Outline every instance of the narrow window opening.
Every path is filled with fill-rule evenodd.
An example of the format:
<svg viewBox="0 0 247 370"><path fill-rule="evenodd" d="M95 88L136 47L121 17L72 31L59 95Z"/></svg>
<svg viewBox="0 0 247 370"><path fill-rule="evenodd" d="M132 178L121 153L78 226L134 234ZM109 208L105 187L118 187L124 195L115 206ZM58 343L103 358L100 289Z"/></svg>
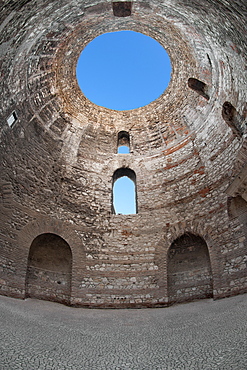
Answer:
<svg viewBox="0 0 247 370"><path fill-rule="evenodd" d="M124 214L122 215L136 214L137 212L136 186L136 176L134 171L128 168L121 168L116 170L113 176L112 200L112 213L115 214Z"/></svg>
<svg viewBox="0 0 247 370"><path fill-rule="evenodd" d="M113 12L114 16L119 17L126 17L131 15L132 3L131 1L114 1L112 2Z"/></svg>
<svg viewBox="0 0 247 370"><path fill-rule="evenodd" d="M195 78L189 78L188 80L188 84L189 88L190 88L206 99L209 100L208 86L203 82Z"/></svg>
<svg viewBox="0 0 247 370"><path fill-rule="evenodd" d="M13 126L17 120L18 119L17 115L15 111L13 111L11 115L7 118L7 122L9 126L9 127L13 127Z"/></svg>
<svg viewBox="0 0 247 370"><path fill-rule="evenodd" d="M119 146L118 149L118 153L121 154L129 154L130 152L130 148L128 146L122 145L123 146Z"/></svg>
<svg viewBox="0 0 247 370"><path fill-rule="evenodd" d="M117 147L118 145L118 153L120 153L125 154L130 152L130 140L129 133L125 131L120 131L118 134Z"/></svg>
<svg viewBox="0 0 247 370"><path fill-rule="evenodd" d="M212 63L210 58L208 54L207 53L207 57L210 65L212 68Z"/></svg>
<svg viewBox="0 0 247 370"><path fill-rule="evenodd" d="M222 107L222 116L227 125L230 127L234 135L238 136L236 137L241 137L245 132L246 128L244 122L244 118L239 114L234 106L229 102L225 102Z"/></svg>

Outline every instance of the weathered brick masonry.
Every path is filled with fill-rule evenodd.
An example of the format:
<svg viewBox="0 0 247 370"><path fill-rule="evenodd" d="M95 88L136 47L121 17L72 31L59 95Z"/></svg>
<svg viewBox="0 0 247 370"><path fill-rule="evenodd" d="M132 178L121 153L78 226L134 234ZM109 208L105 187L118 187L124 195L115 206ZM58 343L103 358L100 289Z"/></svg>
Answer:
<svg viewBox="0 0 247 370"><path fill-rule="evenodd" d="M92 307L152 307L205 297L219 298L245 292L247 288L247 215L246 70L246 1L211 0L207 1L154 0L125 2L99 1L48 1L42 0L14 1L6 0L1 2L0 47L1 120L0 135L1 165L0 195L0 294L23 298L28 296ZM151 36L163 45L169 54L172 62L172 78L168 88L157 100L144 107L130 111L115 111L94 105L82 93L77 84L75 70L78 57L86 44L100 34L119 30L133 30ZM114 171L129 167L136 175L138 213L134 215L112 215L112 184ZM117 154L118 134L122 130L129 134L130 154Z"/></svg>

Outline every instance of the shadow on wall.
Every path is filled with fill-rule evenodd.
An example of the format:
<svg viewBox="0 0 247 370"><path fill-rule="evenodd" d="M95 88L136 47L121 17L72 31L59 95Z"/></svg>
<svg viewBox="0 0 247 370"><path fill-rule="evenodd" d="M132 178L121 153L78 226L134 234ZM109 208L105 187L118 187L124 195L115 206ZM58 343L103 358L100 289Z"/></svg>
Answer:
<svg viewBox="0 0 247 370"><path fill-rule="evenodd" d="M238 196L234 197L229 197L228 200L228 214L230 219L237 218L242 225L243 230L246 240L247 238L247 203L241 196Z"/></svg>
<svg viewBox="0 0 247 370"><path fill-rule="evenodd" d="M170 304L178 302L191 301L196 299L209 298L213 297L213 287L211 266L209 254L207 245L203 238L189 233L181 236L174 241L169 249L167 258L168 272L168 290L169 302Z"/></svg>
<svg viewBox="0 0 247 370"><path fill-rule="evenodd" d="M58 302L68 304L70 303L71 289L72 256L70 247L66 241L56 234L48 233L40 235L33 240L30 248L28 260L26 280L26 297L30 297Z"/></svg>

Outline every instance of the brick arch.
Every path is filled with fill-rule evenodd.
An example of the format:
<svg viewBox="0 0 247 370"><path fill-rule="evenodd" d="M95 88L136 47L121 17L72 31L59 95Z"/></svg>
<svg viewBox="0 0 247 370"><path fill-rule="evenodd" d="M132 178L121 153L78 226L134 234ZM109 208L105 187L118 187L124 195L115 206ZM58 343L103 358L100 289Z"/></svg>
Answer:
<svg viewBox="0 0 247 370"><path fill-rule="evenodd" d="M212 272L208 248L204 239L197 235L187 232L182 235L173 241L167 253L167 278L169 303L181 302L186 301L190 301L195 299L208 298L213 296L213 291Z"/></svg>
<svg viewBox="0 0 247 370"><path fill-rule="evenodd" d="M200 237L206 242L208 250L210 261L212 274L213 288L213 297L216 298L217 296L217 290L219 289L221 280L220 259L218 247L214 240L214 231L211 226L207 227L198 220L193 220L189 221L184 221L172 224L167 224L164 228L164 239L160 241L159 245L161 246L160 267L162 271L162 278L164 282L165 292L168 296L167 267L168 253L171 246L174 241L180 237L185 234L192 234Z"/></svg>
<svg viewBox="0 0 247 370"><path fill-rule="evenodd" d="M33 241L30 247L27 267L26 282L26 296L42 299L55 301L68 304L70 303L71 291L72 254L69 244L62 238L56 234L50 233L43 233L36 237Z"/></svg>
<svg viewBox="0 0 247 370"><path fill-rule="evenodd" d="M54 234L62 238L69 246L71 250L72 258L71 286L71 297L73 297L77 294L76 291L76 286L79 285L78 283L80 271L78 268L78 263L82 269L85 265L86 257L84 246L82 241L77 235L72 227L66 223L62 221L45 216L41 216L36 218L36 220L29 223L23 228L19 234L18 239L19 248L20 254L20 258L26 262L22 264L23 267L20 273L22 276L26 276L26 271L28 264L28 260L30 248L32 244L36 237L43 234ZM24 279L24 285L26 279Z"/></svg>
<svg viewBox="0 0 247 370"><path fill-rule="evenodd" d="M210 259L213 260L217 258L216 252L216 248L213 241L214 232L211 226L206 227L199 222L201 221L195 220L191 220L193 221L180 222L170 225L166 225L164 238L165 240L165 253L167 253L173 241L178 238L184 234L189 233L199 236L203 238L207 244L209 251Z"/></svg>

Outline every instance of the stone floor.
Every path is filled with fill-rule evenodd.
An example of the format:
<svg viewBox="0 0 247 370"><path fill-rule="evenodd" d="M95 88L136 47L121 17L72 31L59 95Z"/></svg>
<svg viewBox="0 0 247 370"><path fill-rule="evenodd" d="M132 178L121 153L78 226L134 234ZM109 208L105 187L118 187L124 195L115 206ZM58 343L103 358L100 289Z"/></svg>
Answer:
<svg viewBox="0 0 247 370"><path fill-rule="evenodd" d="M58 370L69 369L95 370L102 369L145 369L149 370L168 369L176 370L181 369L204 369L211 370L216 369L225 370L230 369L247 370L247 294L215 301L207 300L174 306L169 308L149 309L132 309L110 310L73 308L54 303L29 299L24 301L0 296L1 337L0 348L0 369L8 370L23 369L54 369Z"/></svg>

